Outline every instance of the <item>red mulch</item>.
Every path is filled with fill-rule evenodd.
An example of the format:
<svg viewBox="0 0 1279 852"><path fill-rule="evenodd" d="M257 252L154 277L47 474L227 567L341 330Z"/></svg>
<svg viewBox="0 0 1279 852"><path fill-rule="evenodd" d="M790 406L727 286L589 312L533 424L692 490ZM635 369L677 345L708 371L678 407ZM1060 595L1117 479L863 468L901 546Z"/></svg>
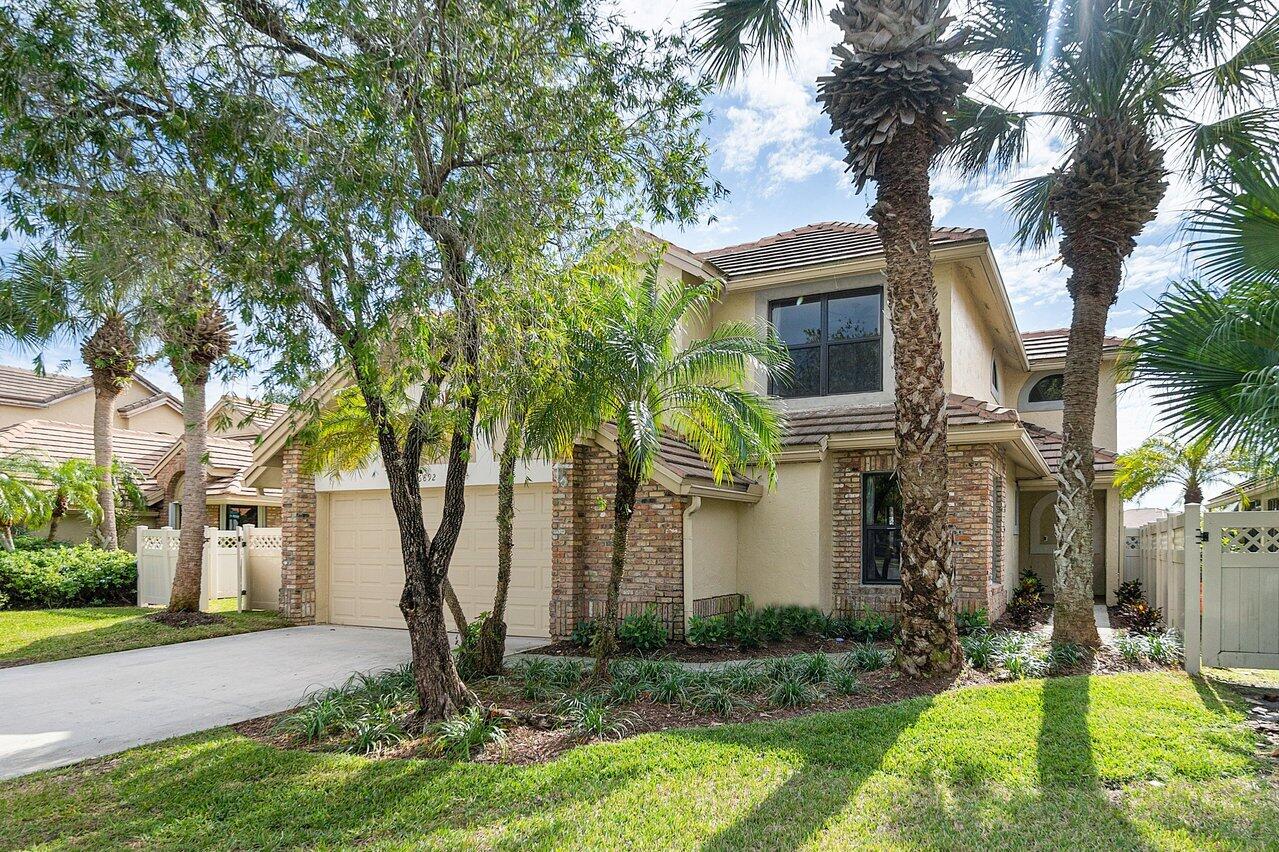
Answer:
<svg viewBox="0 0 1279 852"><path fill-rule="evenodd" d="M740 649L735 645L691 646L681 642L672 642L660 651L645 655L630 653L619 653L614 659L658 659L704 663L730 662L754 659L759 659L816 652L838 653L850 650L862 643L852 640L800 637L777 642L770 642L765 647L753 649ZM530 649L522 653L570 657L590 657L590 651L570 641L559 641L541 647ZM888 643L875 643L880 647L889 647Z"/></svg>
<svg viewBox="0 0 1279 852"><path fill-rule="evenodd" d="M145 616L147 619L179 629L189 627L225 623L225 617L214 613L198 612L176 612L162 611Z"/></svg>

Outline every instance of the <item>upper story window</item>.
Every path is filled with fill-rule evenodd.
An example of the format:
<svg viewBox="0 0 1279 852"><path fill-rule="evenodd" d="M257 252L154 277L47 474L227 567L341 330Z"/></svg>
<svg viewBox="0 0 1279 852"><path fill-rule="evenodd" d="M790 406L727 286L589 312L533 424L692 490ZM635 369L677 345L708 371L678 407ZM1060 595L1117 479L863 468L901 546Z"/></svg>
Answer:
<svg viewBox="0 0 1279 852"><path fill-rule="evenodd" d="M991 388L997 399L1000 387L998 365L997 359L993 358L992 359L990 371L991 381Z"/></svg>
<svg viewBox="0 0 1279 852"><path fill-rule="evenodd" d="M1057 410L1063 408L1064 376L1060 373L1051 373L1032 377L1022 389L1018 407L1024 410L1033 411Z"/></svg>
<svg viewBox="0 0 1279 852"><path fill-rule="evenodd" d="M789 351L793 364L790 379L770 382L770 393L783 397L803 397L881 391L882 387L882 291L878 288L864 289L778 300L769 303L769 319Z"/></svg>
<svg viewBox="0 0 1279 852"><path fill-rule="evenodd" d="M1064 399L1064 374L1051 374L1037 380L1030 390L1028 396L1028 402L1035 403L1058 402Z"/></svg>

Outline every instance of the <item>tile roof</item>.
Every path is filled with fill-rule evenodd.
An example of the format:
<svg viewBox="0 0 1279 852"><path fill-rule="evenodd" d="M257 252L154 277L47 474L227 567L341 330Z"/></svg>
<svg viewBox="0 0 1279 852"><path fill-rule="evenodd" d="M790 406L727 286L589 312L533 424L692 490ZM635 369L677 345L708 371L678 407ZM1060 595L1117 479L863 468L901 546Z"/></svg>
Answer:
<svg viewBox="0 0 1279 852"><path fill-rule="evenodd" d="M157 403L164 402L170 402L180 409L181 405L180 401L170 393L162 391L124 406L120 406L117 411L126 417L134 412L147 408Z"/></svg>
<svg viewBox="0 0 1279 852"><path fill-rule="evenodd" d="M709 485L733 491L746 491L755 483L754 479L743 475L715 484L713 472L693 447L673 435L668 433L661 436L659 444L659 452L660 464L682 479L692 479L703 485ZM616 426L612 423L604 423L599 430L611 439L616 439Z"/></svg>
<svg viewBox="0 0 1279 852"><path fill-rule="evenodd" d="M1041 455L1047 463L1052 473L1056 475L1061 458L1064 436L1059 433L1031 423L1023 422L1024 426ZM1094 446L1094 471L1099 474L1111 474L1115 471L1116 453Z"/></svg>
<svg viewBox="0 0 1279 852"><path fill-rule="evenodd" d="M223 407L229 408L233 413L229 417L231 428L237 428L244 425L252 425L264 432L290 409L284 404L261 402L237 397L227 394L220 399L214 408Z"/></svg>
<svg viewBox="0 0 1279 852"><path fill-rule="evenodd" d="M697 253L698 258L711 261L729 277L742 276L837 262L843 262L882 254L882 245L873 225L845 222L820 222L753 241ZM933 231L931 244L936 245L986 240L985 230L972 228L940 228Z"/></svg>
<svg viewBox="0 0 1279 852"><path fill-rule="evenodd" d="M856 405L820 409L795 411L787 414L787 433L783 440L784 446L799 446L818 443L827 435L892 430L895 423L895 407L892 403L874 406ZM1015 422L1019 420L1017 412L973 398L950 393L947 407L948 425L952 427L984 423Z"/></svg>
<svg viewBox="0 0 1279 852"><path fill-rule="evenodd" d="M1070 328L1059 328L1022 333L1021 337L1027 356L1033 366L1036 362L1063 360L1066 355ZM1108 336L1104 339L1103 355L1116 354L1125 341L1122 337Z"/></svg>
<svg viewBox="0 0 1279 852"><path fill-rule="evenodd" d="M245 486L243 482L244 476L253 458L254 440L223 438L210 435L206 437L207 478L206 495L210 497L221 496L238 496L248 498L259 498L263 496L279 496L282 492L278 489L257 489ZM153 463L151 470L155 470L175 453L181 454L185 449L179 442ZM227 474L220 471L232 471Z"/></svg>
<svg viewBox="0 0 1279 852"><path fill-rule="evenodd" d="M25 421L0 429L0 455L7 456L19 454L36 458L46 463L55 463L74 458L94 459L93 430L91 425L37 419ZM161 433L120 429L113 429L114 455L136 468L142 474L139 484L149 501L159 498L160 492L152 475L153 467L179 439L174 436Z"/></svg>
<svg viewBox="0 0 1279 852"><path fill-rule="evenodd" d="M86 377L79 377L57 373L48 373L40 375L31 370L8 366L0 366L0 403L7 403L43 407L58 399L92 387L92 380Z"/></svg>

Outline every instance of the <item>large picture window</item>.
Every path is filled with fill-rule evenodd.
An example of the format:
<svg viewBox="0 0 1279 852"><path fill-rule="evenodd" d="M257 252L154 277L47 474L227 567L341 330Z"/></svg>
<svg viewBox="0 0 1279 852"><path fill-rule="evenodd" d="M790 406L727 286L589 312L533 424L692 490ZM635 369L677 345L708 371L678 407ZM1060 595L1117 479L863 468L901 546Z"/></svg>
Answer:
<svg viewBox="0 0 1279 852"><path fill-rule="evenodd" d="M882 291L876 288L778 300L769 304L769 319L789 351L793 363L791 376L787 380L770 382L770 393L787 398L882 391Z"/></svg>
<svg viewBox="0 0 1279 852"><path fill-rule="evenodd" d="M896 474L891 472L863 473L862 554L862 582L867 585L900 584L900 534L901 498Z"/></svg>

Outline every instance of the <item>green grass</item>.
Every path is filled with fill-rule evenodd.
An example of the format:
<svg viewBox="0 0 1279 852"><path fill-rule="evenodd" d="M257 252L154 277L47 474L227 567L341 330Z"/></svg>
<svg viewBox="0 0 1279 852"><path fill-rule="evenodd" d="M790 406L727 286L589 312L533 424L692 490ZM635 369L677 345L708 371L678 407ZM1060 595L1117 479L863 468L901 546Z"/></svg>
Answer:
<svg viewBox="0 0 1279 852"><path fill-rule="evenodd" d="M174 628L151 621L143 617L156 610L136 607L94 607L59 609L0 611L0 666L50 661L262 630L287 626L274 612L234 612L234 599L228 604L224 601L214 601L210 609L220 612L226 620L223 624Z"/></svg>
<svg viewBox="0 0 1279 852"><path fill-rule="evenodd" d="M1279 843L1279 797L1254 762L1254 745L1236 698L1180 675L1161 673L1030 681L969 689L882 707L789 720L666 732L580 748L546 765L515 767L427 760L377 762L354 756L274 750L224 729L131 751L109 760L0 784L0 848L328 848L343 847L456 849L633 848L1089 848L1262 848Z"/></svg>

